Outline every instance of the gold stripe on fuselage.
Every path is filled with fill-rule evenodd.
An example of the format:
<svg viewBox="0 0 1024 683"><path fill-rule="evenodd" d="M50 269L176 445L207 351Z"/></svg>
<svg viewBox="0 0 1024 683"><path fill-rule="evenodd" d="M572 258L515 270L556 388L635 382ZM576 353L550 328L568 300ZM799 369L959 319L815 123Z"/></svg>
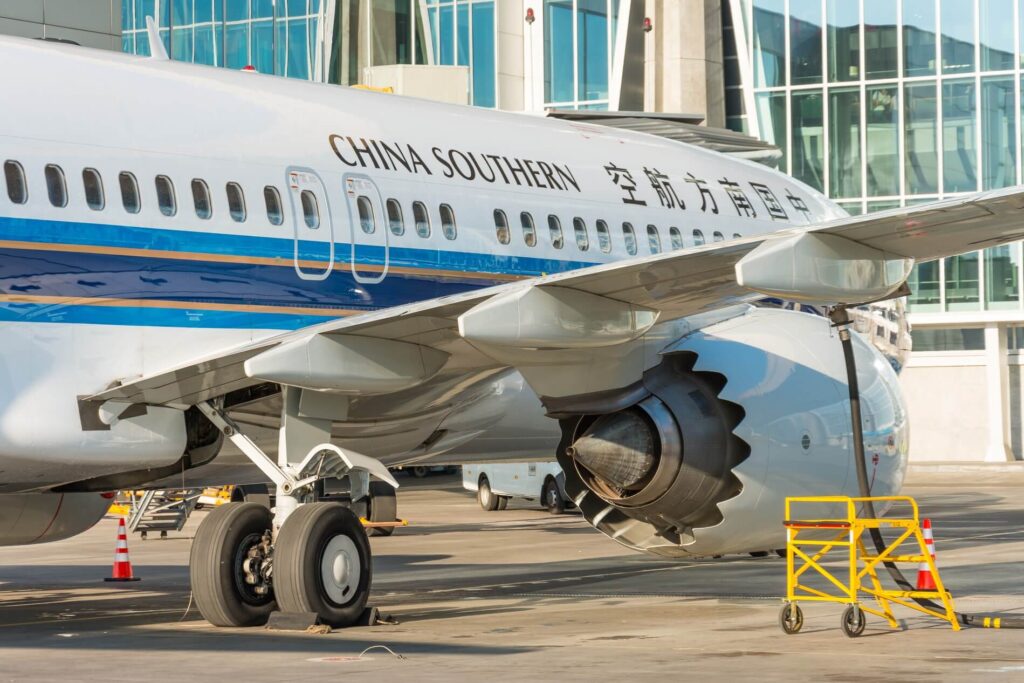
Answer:
<svg viewBox="0 0 1024 683"><path fill-rule="evenodd" d="M329 317L345 317L367 312L362 310L311 307L307 306L301 307L200 302L169 300L58 296L15 294L0 294L0 303L19 303L23 304L93 306L139 308L156 308L186 310L203 310L251 313L281 313L295 315L311 315Z"/></svg>

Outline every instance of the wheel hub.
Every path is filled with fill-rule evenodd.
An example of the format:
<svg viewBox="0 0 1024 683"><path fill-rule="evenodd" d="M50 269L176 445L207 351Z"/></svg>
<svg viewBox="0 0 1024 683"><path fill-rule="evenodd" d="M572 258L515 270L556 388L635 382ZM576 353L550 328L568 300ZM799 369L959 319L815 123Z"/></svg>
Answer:
<svg viewBox="0 0 1024 683"><path fill-rule="evenodd" d="M340 606L349 602L355 597L361 576L361 572L358 549L352 539L345 535L333 536L326 546L321 561L321 577L325 592L330 600Z"/></svg>

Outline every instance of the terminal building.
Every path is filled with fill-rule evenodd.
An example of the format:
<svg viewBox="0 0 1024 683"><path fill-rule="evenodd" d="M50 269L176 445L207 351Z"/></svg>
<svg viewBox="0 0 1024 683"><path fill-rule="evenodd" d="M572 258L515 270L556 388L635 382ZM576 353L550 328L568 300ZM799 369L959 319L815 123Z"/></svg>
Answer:
<svg viewBox="0 0 1024 683"><path fill-rule="evenodd" d="M159 33L173 59L342 85L358 85L508 111L646 112L733 129L769 141L783 152L779 167L838 201L850 213L879 211L1019 184L1022 178L1021 89L1024 60L1024 1L1002 0L162 0ZM911 279L915 353L901 376L913 419L912 460L1011 460L1024 459L1024 299L1020 243L918 266ZM144 17L154 14L155 0L1 0L0 32L66 39L143 55L149 52Z"/></svg>

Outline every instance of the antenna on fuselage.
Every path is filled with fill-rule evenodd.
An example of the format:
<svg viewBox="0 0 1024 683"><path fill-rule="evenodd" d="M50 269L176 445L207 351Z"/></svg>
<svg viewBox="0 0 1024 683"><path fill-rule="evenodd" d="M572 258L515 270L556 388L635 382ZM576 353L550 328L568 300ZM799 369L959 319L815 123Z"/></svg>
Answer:
<svg viewBox="0 0 1024 683"><path fill-rule="evenodd" d="M146 16L146 22L147 32L149 43L151 59L164 60L169 60L170 58L166 49L160 37L158 27L157 20L152 16ZM160 0L155 0L154 13L155 17L160 17L160 8L161 4Z"/></svg>

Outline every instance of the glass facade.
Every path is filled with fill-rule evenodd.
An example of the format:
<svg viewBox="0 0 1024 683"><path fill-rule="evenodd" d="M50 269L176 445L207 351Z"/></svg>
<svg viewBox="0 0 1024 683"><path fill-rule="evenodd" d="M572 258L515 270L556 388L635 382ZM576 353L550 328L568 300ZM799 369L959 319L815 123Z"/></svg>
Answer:
<svg viewBox="0 0 1024 683"><path fill-rule="evenodd" d="M465 65L471 69L470 101L478 106L496 107L496 33L495 0L165 0L161 3L160 32L171 59L238 69L251 65L259 72L322 82L359 84L362 67L397 64ZM154 13L154 0L124 0L122 7L123 51L143 55L150 54L144 19Z"/></svg>
<svg viewBox="0 0 1024 683"><path fill-rule="evenodd" d="M561 109L584 109L607 110L609 103L609 88L619 7L619 0L544 0L544 102L546 107Z"/></svg>
<svg viewBox="0 0 1024 683"><path fill-rule="evenodd" d="M742 0L743 17L724 15L727 36L746 42L726 49L727 55L749 55L750 65L727 69L727 119L732 128L758 134L783 149L782 169L838 201L851 214L929 202L963 194L1017 185L1022 177L1021 90L1024 73L1024 0ZM911 310L918 312L1005 310L1024 310L1020 281L1022 274L1021 245L1016 243L917 266L911 279ZM739 83L741 73L752 82Z"/></svg>

